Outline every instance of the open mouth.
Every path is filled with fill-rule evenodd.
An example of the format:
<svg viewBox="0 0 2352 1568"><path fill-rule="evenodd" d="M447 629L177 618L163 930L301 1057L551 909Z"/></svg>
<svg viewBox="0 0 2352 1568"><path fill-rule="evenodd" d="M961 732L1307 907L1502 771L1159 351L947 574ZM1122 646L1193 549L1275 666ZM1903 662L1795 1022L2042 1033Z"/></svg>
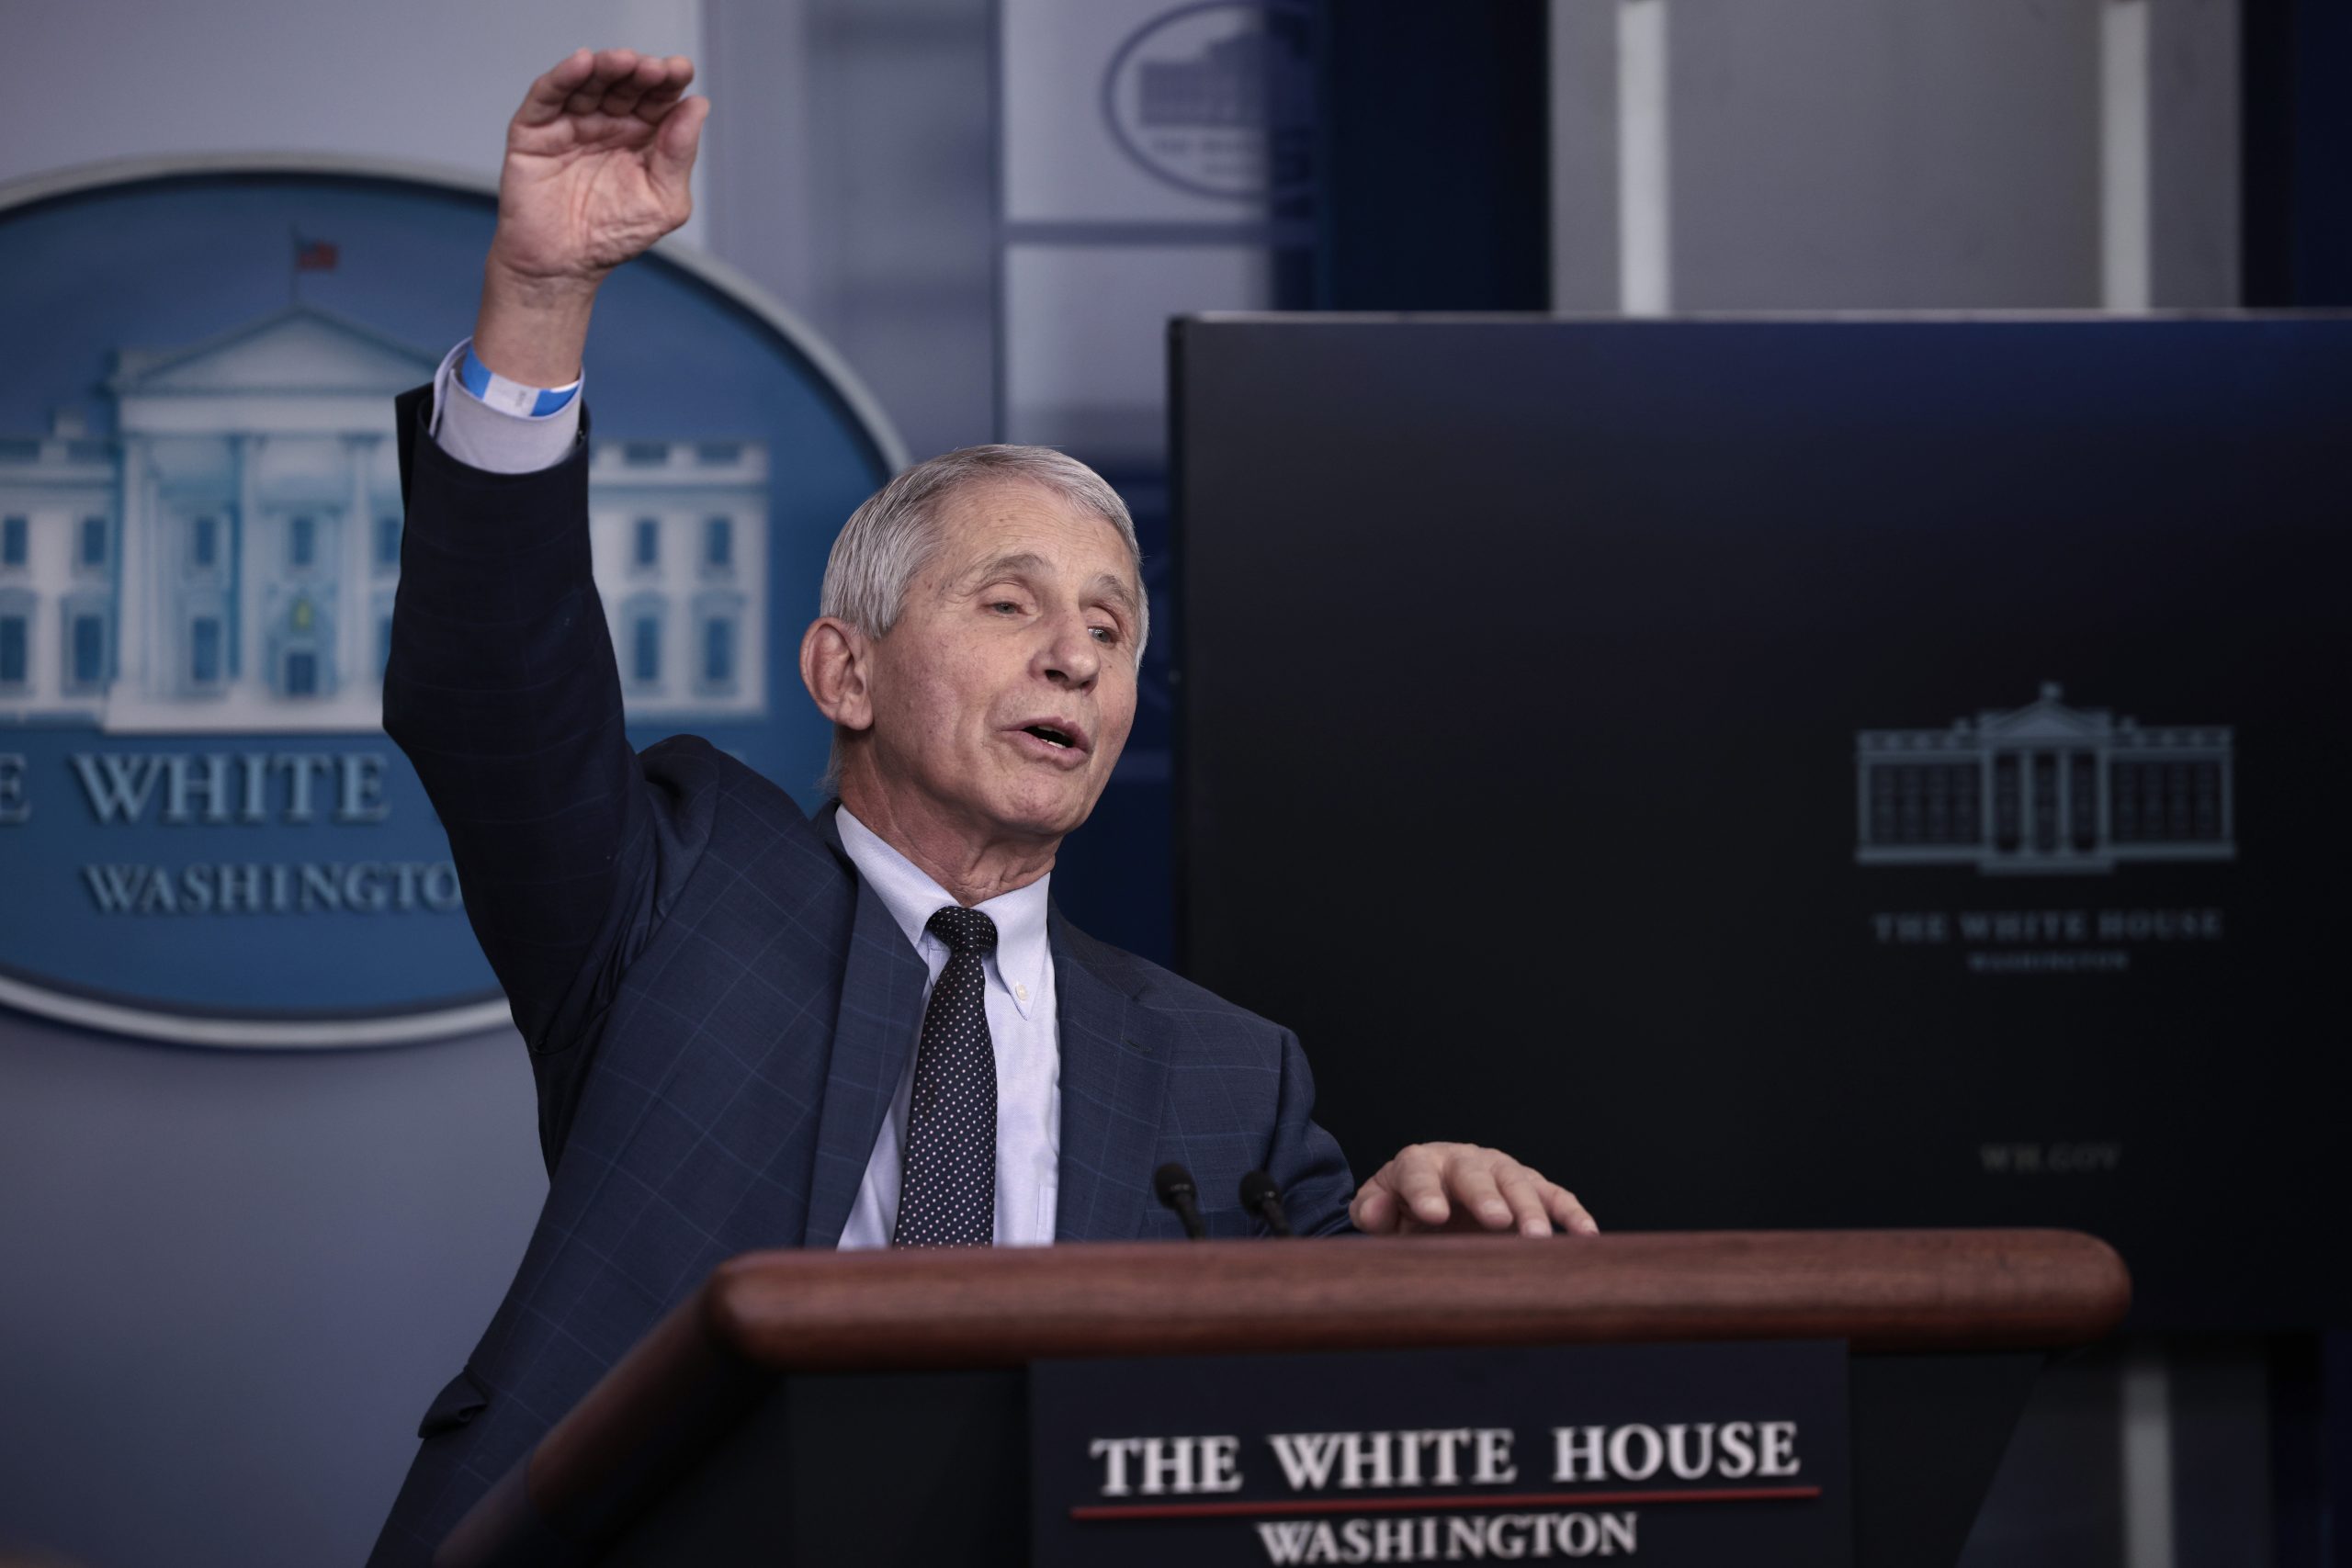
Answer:
<svg viewBox="0 0 2352 1568"><path fill-rule="evenodd" d="M1025 727L1024 732L1036 737L1050 745L1064 749L1074 749L1077 743L1072 736L1050 726L1039 724Z"/></svg>

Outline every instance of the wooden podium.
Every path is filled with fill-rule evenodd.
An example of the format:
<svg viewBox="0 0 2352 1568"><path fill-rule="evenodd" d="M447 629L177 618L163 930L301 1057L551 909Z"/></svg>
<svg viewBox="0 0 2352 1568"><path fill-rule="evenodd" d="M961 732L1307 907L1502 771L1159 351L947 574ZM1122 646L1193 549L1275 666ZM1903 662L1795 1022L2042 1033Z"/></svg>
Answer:
<svg viewBox="0 0 2352 1568"><path fill-rule="evenodd" d="M1958 1554L2039 1368L2050 1353L2095 1340L2120 1321L2131 1294L2125 1266L2107 1245L2075 1232L2012 1231L1622 1234L1544 1241L1486 1236L1096 1245L1030 1249L748 1254L724 1264L612 1370L465 1518L435 1554L439 1568L531 1563L1025 1563L1029 1554L1026 1363L1035 1360L1478 1347L1837 1339L1848 1343L1856 1564L1951 1563Z"/></svg>

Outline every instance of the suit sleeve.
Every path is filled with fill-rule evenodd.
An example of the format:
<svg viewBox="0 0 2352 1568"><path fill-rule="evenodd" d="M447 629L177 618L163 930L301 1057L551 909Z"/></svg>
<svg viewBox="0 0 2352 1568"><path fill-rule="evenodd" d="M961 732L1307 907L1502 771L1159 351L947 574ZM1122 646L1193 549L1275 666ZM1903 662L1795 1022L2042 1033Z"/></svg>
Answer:
<svg viewBox="0 0 2352 1568"><path fill-rule="evenodd" d="M418 389L397 403L406 520L384 694L384 728L413 763L447 833L469 919L531 1050L540 1086L542 1140L552 1166L587 1064L580 1046L654 919L661 881L675 879L698 836L681 807L650 785L626 736L616 666L593 575L587 514L587 443L579 441L553 468L500 475L471 468L445 453L428 432L430 389Z"/></svg>
<svg viewBox="0 0 2352 1568"><path fill-rule="evenodd" d="M1300 1236L1351 1233L1348 1211L1356 1185L1337 1140L1312 1119L1315 1093L1311 1071L1296 1037L1286 1029L1282 1032L1281 1085L1274 1135L1265 1168L1281 1191L1286 1215Z"/></svg>

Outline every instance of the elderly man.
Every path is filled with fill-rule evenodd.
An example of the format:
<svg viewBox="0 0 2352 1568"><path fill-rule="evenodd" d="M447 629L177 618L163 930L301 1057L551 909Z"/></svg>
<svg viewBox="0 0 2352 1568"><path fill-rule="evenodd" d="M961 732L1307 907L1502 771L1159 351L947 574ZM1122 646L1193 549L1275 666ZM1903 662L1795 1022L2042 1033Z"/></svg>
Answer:
<svg viewBox="0 0 2352 1568"><path fill-rule="evenodd" d="M1211 1232L1240 1237L1261 1228L1234 1195L1243 1172L1270 1171L1301 1231L1595 1228L1573 1196L1498 1151L1445 1144L1409 1146L1355 1191L1337 1144L1311 1121L1312 1081L1291 1034L1067 925L1046 897L1058 843L1088 818L1129 732L1148 621L1133 526L1117 495L1084 465L1046 449L987 446L945 455L901 473L855 512L835 544L799 667L814 703L835 725L834 803L810 818L784 791L692 736L630 750L610 642L591 578L579 383L591 307L602 277L683 221L706 101L686 96L688 62L582 50L537 80L512 123L477 332L401 410L408 524L385 695L385 727L413 759L448 831L474 925L532 1055L551 1191L516 1280L473 1356L424 1416L424 1444L372 1561L421 1562L460 1516L634 1341L724 1257L754 1247L1021 1244L1176 1235L1150 1190L1155 1167L1176 1159L1196 1173Z"/></svg>

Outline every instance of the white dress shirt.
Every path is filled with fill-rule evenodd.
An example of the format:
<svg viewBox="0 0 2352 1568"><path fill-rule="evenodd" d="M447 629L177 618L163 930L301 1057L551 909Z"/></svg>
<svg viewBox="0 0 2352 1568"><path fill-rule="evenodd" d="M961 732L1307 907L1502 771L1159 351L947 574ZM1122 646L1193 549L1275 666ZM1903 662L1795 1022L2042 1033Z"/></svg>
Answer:
<svg viewBox="0 0 2352 1568"><path fill-rule="evenodd" d="M1046 932L1048 877L975 907L995 921L998 949L984 961L985 1005L996 1062L998 1085L995 1240L998 1245L1045 1245L1055 1237L1059 1132L1058 1043L1055 972ZM455 373L462 343L446 357L436 375L433 435L446 453L469 466L496 473L526 473L548 467L566 457L578 435L582 396L544 417L511 413L475 398ZM844 808L835 818L845 852L926 965L925 1004L947 960L947 947L924 929L933 912L957 900ZM919 1030L839 1243L843 1249L888 1246L897 1217L915 1055L920 1044Z"/></svg>
<svg viewBox="0 0 2352 1568"><path fill-rule="evenodd" d="M1047 877L973 907L998 927L998 948L983 961L986 1012L995 1057L998 1091L995 1234L997 1245L1043 1245L1054 1240L1059 1129L1058 1058L1055 971L1046 935ZM878 897L926 965L925 1005L949 955L946 945L924 929L933 911L958 901L843 807L835 817L842 845L867 885ZM916 1052L912 1047L840 1240L842 1248L887 1246L895 1229Z"/></svg>

